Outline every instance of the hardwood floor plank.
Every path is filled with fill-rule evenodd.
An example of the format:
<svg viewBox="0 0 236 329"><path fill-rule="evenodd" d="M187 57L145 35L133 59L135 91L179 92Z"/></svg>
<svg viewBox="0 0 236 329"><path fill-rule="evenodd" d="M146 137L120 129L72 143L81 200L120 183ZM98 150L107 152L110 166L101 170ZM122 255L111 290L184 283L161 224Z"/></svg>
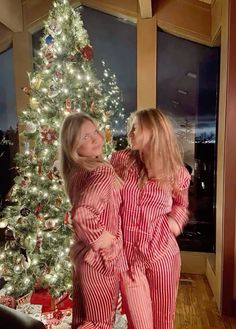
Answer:
<svg viewBox="0 0 236 329"><path fill-rule="evenodd" d="M175 323L174 329L236 329L236 319L227 317L221 317L217 308L217 306L212 292L205 276L201 275L185 274L181 274L181 278L179 290L177 299L177 303Z"/></svg>

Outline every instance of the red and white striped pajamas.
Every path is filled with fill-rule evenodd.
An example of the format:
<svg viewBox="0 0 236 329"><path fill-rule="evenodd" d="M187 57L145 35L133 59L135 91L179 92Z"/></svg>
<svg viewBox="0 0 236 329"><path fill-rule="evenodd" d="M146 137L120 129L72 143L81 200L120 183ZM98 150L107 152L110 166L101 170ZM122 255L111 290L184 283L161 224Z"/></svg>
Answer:
<svg viewBox="0 0 236 329"><path fill-rule="evenodd" d="M120 276L120 272L125 271L127 267L126 259L123 253L123 244L121 226L121 219L119 215L119 210L121 199L120 190L115 187L115 173L112 167L102 165L90 172L82 169L78 169L71 175L70 184L70 198L72 205L72 220L75 236L74 244L71 248L71 258L74 266L73 277L73 310L72 329L110 329L113 325L119 290ZM109 261L105 261L101 254L93 249L93 247L102 235L104 231L108 231L116 237L115 244L113 251L113 259Z"/></svg>
<svg viewBox="0 0 236 329"><path fill-rule="evenodd" d="M184 167L179 170L179 189L175 192L161 186L157 180L150 179L140 188L138 183L140 175L140 171L137 158L133 152L129 150L123 150L113 154L111 160L112 165L123 180L121 213L123 229L123 235L125 250L129 266L128 272L122 274L121 286L122 296L127 311L128 325L128 329L169 329L173 328L173 324L180 271L180 253L178 245L174 236L170 230L168 222L169 217L173 218L177 222L181 229L187 220L188 190L190 176Z"/></svg>

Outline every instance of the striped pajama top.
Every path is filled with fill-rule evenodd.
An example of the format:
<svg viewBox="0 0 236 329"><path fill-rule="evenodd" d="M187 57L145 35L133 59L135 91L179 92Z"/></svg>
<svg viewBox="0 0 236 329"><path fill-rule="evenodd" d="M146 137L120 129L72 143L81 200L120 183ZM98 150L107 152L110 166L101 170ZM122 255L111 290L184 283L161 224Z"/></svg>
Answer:
<svg viewBox="0 0 236 329"><path fill-rule="evenodd" d="M123 251L123 241L121 227L121 218L119 214L119 209L121 201L120 189L115 186L115 172L111 166L102 165L91 171L89 171L79 168L71 175L70 184L71 187L70 196L72 207L71 213L73 226L75 235L75 243L71 250L71 257L76 267L82 259L89 264L96 270L105 275L111 275L116 272L120 272L125 270L127 266L126 260ZM116 237L115 248L113 249L114 259L110 261L105 262L103 258L99 252L93 250L93 245L102 234L104 230L108 231Z"/></svg>
<svg viewBox="0 0 236 329"><path fill-rule="evenodd" d="M142 187L138 186L139 174L139 168L131 150L127 149L113 153L111 159L111 163L119 176L123 179L124 183L121 193L122 197L121 213L123 225L123 234L125 249L129 265L132 266L139 263L148 266L156 262L165 255L175 255L179 250L176 240L169 227L168 220L169 216L175 219L181 229L182 229L187 220L188 194L188 189L190 180L190 176L185 167L181 167L178 174L179 178L178 184L179 188L176 192L162 188L156 179L148 179Z"/></svg>

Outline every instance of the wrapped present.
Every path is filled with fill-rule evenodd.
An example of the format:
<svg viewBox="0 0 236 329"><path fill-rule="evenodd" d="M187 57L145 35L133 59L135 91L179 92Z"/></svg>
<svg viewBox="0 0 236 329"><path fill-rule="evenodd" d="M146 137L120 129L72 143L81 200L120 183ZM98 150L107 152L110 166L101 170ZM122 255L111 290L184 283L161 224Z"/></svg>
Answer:
<svg viewBox="0 0 236 329"><path fill-rule="evenodd" d="M72 318L72 310L70 309L66 309L68 310L56 310L52 312L46 312L42 314L42 318L41 320L45 325L47 329L69 329L71 328Z"/></svg>
<svg viewBox="0 0 236 329"><path fill-rule="evenodd" d="M37 320L41 321L42 309L42 305L35 305L28 303L24 304L19 304L16 309L22 313L26 314Z"/></svg>
<svg viewBox="0 0 236 329"><path fill-rule="evenodd" d="M1 304L14 309L16 308L16 301L14 297L5 295L1 295L0 298L0 304Z"/></svg>
<svg viewBox="0 0 236 329"><path fill-rule="evenodd" d="M20 305L25 304L29 304L31 299L32 293L32 292L29 293L23 296L18 298L16 301L17 307Z"/></svg>
<svg viewBox="0 0 236 329"><path fill-rule="evenodd" d="M60 310L68 309L72 308L72 300L69 295L68 293L66 293L62 294L59 298L56 298L55 303L56 308Z"/></svg>
<svg viewBox="0 0 236 329"><path fill-rule="evenodd" d="M49 312L53 310L54 308L53 304L53 300L51 296L47 290L45 289L41 289L36 292L33 293L31 297L30 302L31 304L42 305L42 312Z"/></svg>

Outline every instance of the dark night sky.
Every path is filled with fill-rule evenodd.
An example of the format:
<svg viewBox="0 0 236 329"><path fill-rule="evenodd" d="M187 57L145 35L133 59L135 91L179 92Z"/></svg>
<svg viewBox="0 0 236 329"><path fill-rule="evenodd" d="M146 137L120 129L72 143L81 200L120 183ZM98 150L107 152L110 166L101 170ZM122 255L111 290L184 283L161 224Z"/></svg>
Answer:
<svg viewBox="0 0 236 329"><path fill-rule="evenodd" d="M10 126L15 129L16 127L16 114L15 93L14 78L13 74L12 59L12 49L8 49L8 50L0 54L0 130L7 130Z"/></svg>

